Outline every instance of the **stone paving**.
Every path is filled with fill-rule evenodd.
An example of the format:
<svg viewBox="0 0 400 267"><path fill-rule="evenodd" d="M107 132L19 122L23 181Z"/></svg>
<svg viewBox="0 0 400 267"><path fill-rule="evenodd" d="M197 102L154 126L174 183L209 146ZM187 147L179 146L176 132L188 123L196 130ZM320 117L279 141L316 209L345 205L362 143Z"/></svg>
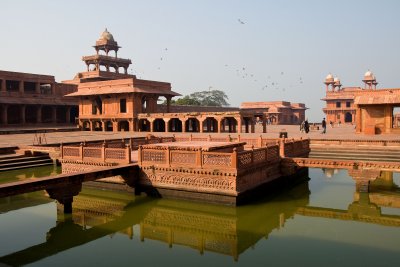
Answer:
<svg viewBox="0 0 400 267"><path fill-rule="evenodd" d="M77 131L72 131L70 132L58 132L38 133L4 134L0 136L0 147L17 146L31 145L37 143L38 137L41 137L42 143L53 144L72 142L97 140L116 139L145 136L150 133L144 132L99 132ZM261 135L265 138L278 138L281 131L286 131L288 134L288 138L300 138L298 137L316 139L357 139L380 140L400 140L400 134L367 135L357 134L355 132L354 126L346 125L336 126L331 128L328 124L327 133L322 135L321 130L311 130L308 134L299 132L299 125L267 125L267 133L262 134L262 127L258 124L256 128L256 133L250 134L241 133L241 136L252 137L257 137ZM159 136L183 135L183 133L153 133L154 135ZM230 133L215 134L217 133L211 133L212 136L226 136ZM191 133L194 135L199 135L206 136L210 133ZM236 132L231 134L231 136L237 136Z"/></svg>

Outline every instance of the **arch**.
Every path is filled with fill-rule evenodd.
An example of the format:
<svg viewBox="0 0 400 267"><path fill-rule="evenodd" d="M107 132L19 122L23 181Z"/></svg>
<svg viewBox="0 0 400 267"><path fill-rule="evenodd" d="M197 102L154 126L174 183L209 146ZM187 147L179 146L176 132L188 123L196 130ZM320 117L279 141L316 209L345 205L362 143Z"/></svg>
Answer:
<svg viewBox="0 0 400 267"><path fill-rule="evenodd" d="M122 120L124 121L119 121L118 124L118 131L129 131L129 122L126 120Z"/></svg>
<svg viewBox="0 0 400 267"><path fill-rule="evenodd" d="M42 109L42 122L47 123L52 122L52 113L53 111L51 106L43 106Z"/></svg>
<svg viewBox="0 0 400 267"><path fill-rule="evenodd" d="M236 131L237 127L237 122L235 118L233 117L223 117L221 121L221 132L225 132L234 133L238 131Z"/></svg>
<svg viewBox="0 0 400 267"><path fill-rule="evenodd" d="M138 125L139 129L138 130L142 132L149 132L150 130L150 122L146 119L139 119L139 121Z"/></svg>
<svg viewBox="0 0 400 267"><path fill-rule="evenodd" d="M20 106L16 105L10 105L7 110L7 118L8 124L18 124L22 122L21 110Z"/></svg>
<svg viewBox="0 0 400 267"><path fill-rule="evenodd" d="M105 132L106 131L113 131L113 123L110 121L104 121Z"/></svg>
<svg viewBox="0 0 400 267"><path fill-rule="evenodd" d="M25 108L25 122L28 123L36 123L37 121L37 107L32 105L27 105Z"/></svg>
<svg viewBox="0 0 400 267"><path fill-rule="evenodd" d="M190 118L185 122L185 126L186 132L199 132L200 128L200 123L198 119L194 118Z"/></svg>
<svg viewBox="0 0 400 267"><path fill-rule="evenodd" d="M203 126L203 132L218 132L218 121L213 117L207 117L203 122L202 128Z"/></svg>
<svg viewBox="0 0 400 267"><path fill-rule="evenodd" d="M350 112L346 112L345 117L345 123L351 123L352 121L352 114Z"/></svg>
<svg viewBox="0 0 400 267"><path fill-rule="evenodd" d="M168 123L168 126L169 132L182 132L182 121L180 119L176 118L172 118Z"/></svg>
<svg viewBox="0 0 400 267"><path fill-rule="evenodd" d="M98 120L92 122L92 126L94 131L102 131L103 127L102 126L102 122Z"/></svg>
<svg viewBox="0 0 400 267"><path fill-rule="evenodd" d="M83 121L82 124L82 130L85 131L89 131L91 130L90 126L90 122L88 121Z"/></svg>
<svg viewBox="0 0 400 267"><path fill-rule="evenodd" d="M153 121L153 132L165 132L165 121L162 119L158 118Z"/></svg>

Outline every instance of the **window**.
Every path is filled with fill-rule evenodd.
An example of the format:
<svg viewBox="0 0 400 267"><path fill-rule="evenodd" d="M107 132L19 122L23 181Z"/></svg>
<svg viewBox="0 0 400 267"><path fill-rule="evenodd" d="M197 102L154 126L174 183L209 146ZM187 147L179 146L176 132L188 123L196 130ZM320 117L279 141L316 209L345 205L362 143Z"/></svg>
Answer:
<svg viewBox="0 0 400 267"><path fill-rule="evenodd" d="M336 108L340 108L341 106L341 102L336 102Z"/></svg>
<svg viewBox="0 0 400 267"><path fill-rule="evenodd" d="M340 114L337 114L337 119L340 120Z"/></svg>
<svg viewBox="0 0 400 267"><path fill-rule="evenodd" d="M126 99L120 99L120 113L125 113L127 112L126 105Z"/></svg>
<svg viewBox="0 0 400 267"><path fill-rule="evenodd" d="M351 106L351 102L346 102L346 108L350 108Z"/></svg>

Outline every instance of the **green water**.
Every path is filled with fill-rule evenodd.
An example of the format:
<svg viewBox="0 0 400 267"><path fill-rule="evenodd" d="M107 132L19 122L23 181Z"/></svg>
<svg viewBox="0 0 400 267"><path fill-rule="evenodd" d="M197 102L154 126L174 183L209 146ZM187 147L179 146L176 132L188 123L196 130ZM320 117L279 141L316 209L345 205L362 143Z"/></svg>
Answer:
<svg viewBox="0 0 400 267"><path fill-rule="evenodd" d="M2 172L0 172L0 184L12 182L21 181L32 178L37 178L42 177L59 174L61 173L61 166L50 165L48 166L37 167L31 168L27 168L10 171Z"/></svg>
<svg viewBox="0 0 400 267"><path fill-rule="evenodd" d="M175 200L157 199L129 194L84 188L80 195L74 199L72 216L64 216L60 207L42 192L9 198L0 199L0 263L15 266L25 265L34 266L265 266L398 266L400 256L400 174L382 172L379 178L372 184L370 193L356 193L354 181L345 170L336 171L316 169L309 169L310 180L272 197L267 197L240 207L231 207L196 203Z"/></svg>

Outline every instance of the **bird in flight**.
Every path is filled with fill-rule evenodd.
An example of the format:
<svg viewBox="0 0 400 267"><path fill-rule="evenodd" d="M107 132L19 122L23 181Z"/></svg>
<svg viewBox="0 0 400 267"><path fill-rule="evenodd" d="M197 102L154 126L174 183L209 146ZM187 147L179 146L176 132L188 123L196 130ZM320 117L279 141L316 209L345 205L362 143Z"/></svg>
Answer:
<svg viewBox="0 0 400 267"><path fill-rule="evenodd" d="M238 22L241 24L245 24L245 22L244 22L240 19L238 19Z"/></svg>

